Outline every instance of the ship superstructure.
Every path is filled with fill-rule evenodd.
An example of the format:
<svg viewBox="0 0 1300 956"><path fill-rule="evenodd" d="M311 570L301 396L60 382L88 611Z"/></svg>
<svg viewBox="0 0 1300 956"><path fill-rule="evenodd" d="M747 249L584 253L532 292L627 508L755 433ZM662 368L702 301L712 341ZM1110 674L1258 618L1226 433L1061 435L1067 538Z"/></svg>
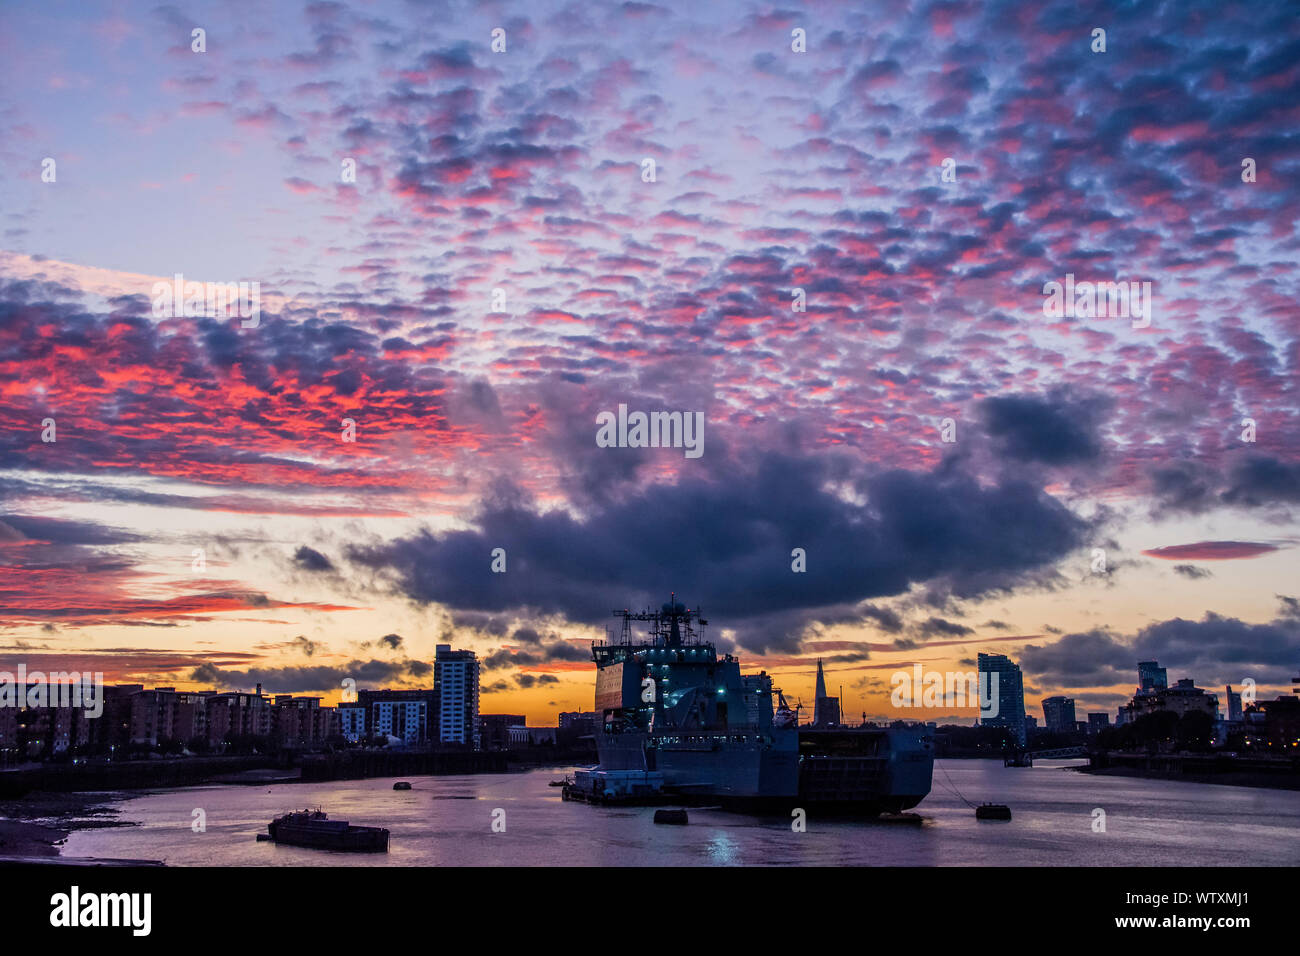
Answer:
<svg viewBox="0 0 1300 956"><path fill-rule="evenodd" d="M817 724L803 727L768 674L742 675L738 658L718 651L703 635L707 622L699 611L677 602L675 596L658 610L613 612L622 622L619 634L592 647L597 670L595 709L604 721L596 736L600 766L582 777L587 786L618 794L626 781L661 780L665 793L731 804L799 806L870 814L901 811L915 806L930 790L934 749L925 725L843 727L838 724L838 708L819 709ZM645 634L633 634L633 623L645 624Z"/></svg>

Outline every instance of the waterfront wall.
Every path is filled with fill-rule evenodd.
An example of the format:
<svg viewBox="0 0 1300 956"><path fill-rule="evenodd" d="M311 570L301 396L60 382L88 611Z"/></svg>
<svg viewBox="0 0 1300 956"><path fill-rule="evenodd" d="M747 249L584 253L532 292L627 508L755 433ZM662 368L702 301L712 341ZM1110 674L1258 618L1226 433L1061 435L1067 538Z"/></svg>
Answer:
<svg viewBox="0 0 1300 956"><path fill-rule="evenodd" d="M51 764L0 772L0 797L16 797L31 791L64 792L124 790L192 786L208 782L217 776L278 766L273 758L258 756L219 756L84 764Z"/></svg>
<svg viewBox="0 0 1300 956"><path fill-rule="evenodd" d="M410 775L488 773L508 770L505 754L500 753L461 751L425 751L380 750L376 751L347 751L334 754L305 756L300 760L302 782Z"/></svg>
<svg viewBox="0 0 1300 956"><path fill-rule="evenodd" d="M301 768L301 781L321 781L389 776L502 772L508 769L506 754L477 752L380 750L376 751L350 751L323 755L213 756L80 764L48 764L0 772L0 798L17 797L32 791L71 792L126 790L180 787L229 781L225 778L251 771Z"/></svg>
<svg viewBox="0 0 1300 956"><path fill-rule="evenodd" d="M1089 754L1089 771L1095 772L1203 782L1300 790L1300 757L1231 756L1223 754L1146 754L1109 751L1094 751Z"/></svg>

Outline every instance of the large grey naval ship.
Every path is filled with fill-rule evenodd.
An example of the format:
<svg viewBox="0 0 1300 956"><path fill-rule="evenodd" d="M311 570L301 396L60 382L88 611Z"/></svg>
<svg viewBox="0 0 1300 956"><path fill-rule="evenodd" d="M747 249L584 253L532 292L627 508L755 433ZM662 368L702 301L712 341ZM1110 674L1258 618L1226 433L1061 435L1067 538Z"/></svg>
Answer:
<svg viewBox="0 0 1300 956"><path fill-rule="evenodd" d="M898 722L884 728L867 723L851 727L841 723L838 699L827 695L819 661L814 721L800 726L798 710L791 708L768 674L741 675L739 659L729 654L719 657L715 645L703 638L705 622L700 613L677 602L675 597L658 611L614 611L623 620L620 633L592 646L597 672L595 709L604 724L596 729L599 766L577 772L565 789L564 798L596 803L649 802L666 799L719 804L737 809L769 810L800 807L812 812L873 816L912 809L930 792L933 764L933 741L928 726ZM646 625L646 634L633 636L633 621Z"/></svg>

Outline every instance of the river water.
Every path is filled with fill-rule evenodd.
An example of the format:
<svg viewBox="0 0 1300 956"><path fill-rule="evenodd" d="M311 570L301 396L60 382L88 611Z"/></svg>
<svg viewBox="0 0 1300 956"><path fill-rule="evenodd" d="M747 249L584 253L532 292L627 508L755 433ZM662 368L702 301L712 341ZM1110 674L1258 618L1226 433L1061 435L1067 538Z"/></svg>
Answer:
<svg viewBox="0 0 1300 956"><path fill-rule="evenodd" d="M1089 866L1108 865L1293 866L1300 855L1300 794L1286 791L1082 774L1068 769L1076 761L1041 761L1031 768L1006 768L994 760L936 761L933 791L916 810L925 820L921 826L881 822L808 821L806 832L793 832L790 821L691 807L688 827L653 824L653 808L601 808L561 801L559 788L547 787L563 770L539 770L513 774L410 777L411 791L392 791L393 778L266 786L217 786L155 792L122 801L120 818L139 826L72 832L62 852L71 857L157 859L172 865L437 865L622 866L754 865ZM279 812L318 804L333 818L391 829L390 853L354 855L280 846L254 839ZM1012 822L978 821L958 793L971 802L1006 802L1013 810ZM195 809L203 809L207 830L194 833ZM1105 832L1095 832L1096 809L1104 811ZM505 832L493 832L493 818L504 819Z"/></svg>

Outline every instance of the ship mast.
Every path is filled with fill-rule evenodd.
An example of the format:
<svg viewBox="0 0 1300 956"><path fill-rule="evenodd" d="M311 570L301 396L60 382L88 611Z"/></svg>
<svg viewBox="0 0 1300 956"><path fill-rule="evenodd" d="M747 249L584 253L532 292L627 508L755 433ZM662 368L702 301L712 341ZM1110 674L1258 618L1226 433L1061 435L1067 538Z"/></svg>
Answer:
<svg viewBox="0 0 1300 956"><path fill-rule="evenodd" d="M680 647L684 643L700 643L703 639L703 628L708 622L702 615L701 609L690 609L676 601L675 592L670 592L670 601L657 610L648 609L636 612L625 609L612 611L614 617L622 618L621 633L621 644L631 644L631 621L649 622L652 644L668 647ZM701 631L696 631L697 625Z"/></svg>

